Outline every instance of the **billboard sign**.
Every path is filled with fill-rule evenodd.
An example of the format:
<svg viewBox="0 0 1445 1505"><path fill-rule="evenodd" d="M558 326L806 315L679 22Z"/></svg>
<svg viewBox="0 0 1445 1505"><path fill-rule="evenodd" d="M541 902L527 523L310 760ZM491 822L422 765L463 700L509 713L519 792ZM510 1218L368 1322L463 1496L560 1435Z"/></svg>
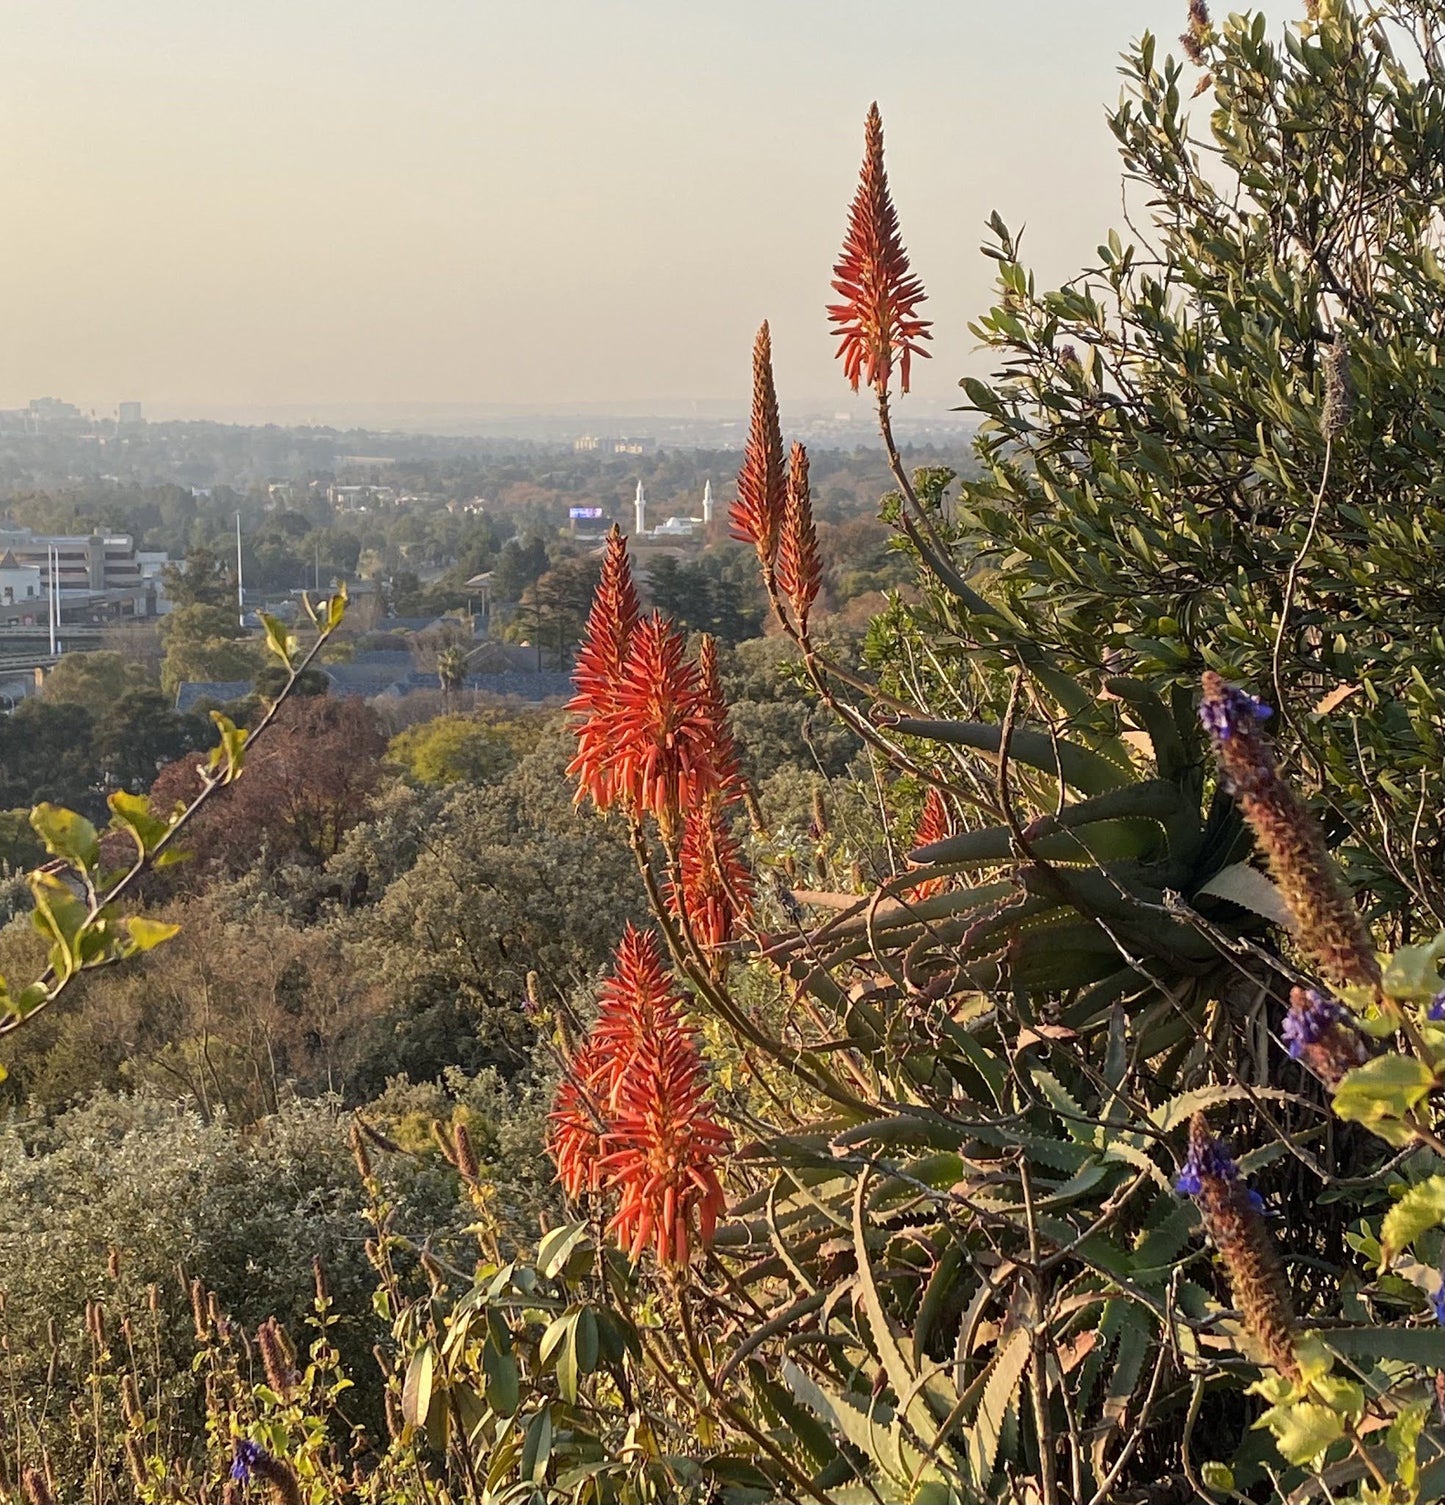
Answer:
<svg viewBox="0 0 1445 1505"><path fill-rule="evenodd" d="M600 519L604 516L602 507L592 507L574 506L569 508L569 518L573 520L595 520Z"/></svg>

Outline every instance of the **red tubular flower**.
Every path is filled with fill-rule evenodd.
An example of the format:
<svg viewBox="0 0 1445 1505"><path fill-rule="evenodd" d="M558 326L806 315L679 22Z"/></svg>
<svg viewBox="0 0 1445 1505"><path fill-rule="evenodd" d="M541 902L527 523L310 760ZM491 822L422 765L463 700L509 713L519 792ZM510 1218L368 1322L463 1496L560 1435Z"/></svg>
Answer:
<svg viewBox="0 0 1445 1505"><path fill-rule="evenodd" d="M579 718L575 726L578 749L566 772L579 780L577 800L590 793L599 808L608 808L616 798L609 771L608 717L615 707L618 690L632 635L641 615L623 534L615 524L609 533L602 570L574 670L575 693L567 709Z"/></svg>
<svg viewBox="0 0 1445 1505"><path fill-rule="evenodd" d="M612 706L599 723L599 755L607 758L604 775L612 796L636 814L653 813L667 838L679 833L682 814L720 790L722 777L717 761L717 729L701 694L698 669L686 659L684 638L668 619L656 612L635 628Z"/></svg>
<svg viewBox="0 0 1445 1505"><path fill-rule="evenodd" d="M842 252L834 270L834 288L844 301L827 309L840 337L838 352L854 392L862 381L882 394L886 393L895 359L899 367L902 392L909 391L911 357L928 355L918 341L931 339L929 321L916 318L917 306L927 299L920 280L911 274L885 172L882 118L875 103L870 109L865 128L865 154Z"/></svg>
<svg viewBox="0 0 1445 1505"><path fill-rule="evenodd" d="M602 1059L589 1041L571 1062L568 1074L559 1085L549 1117L546 1147L557 1168L558 1179L567 1197L575 1201L585 1193L597 1191L600 1186L601 1135L606 1123L598 1092L587 1084L599 1074Z"/></svg>
<svg viewBox="0 0 1445 1505"><path fill-rule="evenodd" d="M634 1260L651 1244L661 1262L685 1264L695 1243L709 1244L724 1200L715 1162L730 1144L730 1135L712 1119L708 1088L695 1034L684 1019L684 1001L666 970L655 934L628 927L618 948L613 972L600 989L598 1016L586 1044L575 1058L554 1102L547 1144L568 1197L590 1192L619 1193L619 1203L608 1229Z"/></svg>
<svg viewBox="0 0 1445 1505"><path fill-rule="evenodd" d="M679 859L681 884L669 887L669 902L674 915L685 915L699 945L705 949L720 947L735 938L739 925L751 919L754 894L753 879L731 827L720 809L689 811L685 824Z"/></svg>
<svg viewBox="0 0 1445 1505"><path fill-rule="evenodd" d="M799 633L806 634L809 613L820 589L821 566L810 498L807 451L800 442L791 446L789 475L780 533L776 571L777 583L791 606Z"/></svg>
<svg viewBox="0 0 1445 1505"><path fill-rule="evenodd" d="M728 709L721 685L718 663L716 638L706 633L701 639L698 658L699 698L703 714L710 724L713 746L712 760L718 783L718 793L724 803L741 795L743 783L739 755L728 717Z"/></svg>
<svg viewBox="0 0 1445 1505"><path fill-rule="evenodd" d="M766 575L772 571L785 504L786 484L779 416L772 367L769 325L764 321L756 336L753 354L753 386L750 430L737 483L737 494L729 515L732 536L755 546Z"/></svg>
<svg viewBox="0 0 1445 1505"><path fill-rule="evenodd" d="M953 834L952 818L942 794L936 787L930 787L914 834L913 849L917 851L943 840ZM913 887L909 892L917 900L925 900L942 892L947 888L947 878L935 877Z"/></svg>
<svg viewBox="0 0 1445 1505"><path fill-rule="evenodd" d="M608 1227L634 1261L651 1243L661 1263L683 1265L689 1261L695 1219L698 1240L707 1247L725 1202L715 1163L731 1142L728 1132L709 1116L709 1094L693 1032L682 1026L648 1037L618 1088L618 1109L611 1129L603 1138L602 1172L607 1185L620 1193L619 1207Z"/></svg>

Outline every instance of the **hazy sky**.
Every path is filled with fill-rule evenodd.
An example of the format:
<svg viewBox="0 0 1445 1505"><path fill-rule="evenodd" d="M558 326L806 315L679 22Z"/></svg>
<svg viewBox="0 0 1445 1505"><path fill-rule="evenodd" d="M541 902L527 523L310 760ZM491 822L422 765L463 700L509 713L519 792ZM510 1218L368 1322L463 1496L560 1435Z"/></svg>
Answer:
<svg viewBox="0 0 1445 1505"><path fill-rule="evenodd" d="M822 309L861 153L863 112L875 97L884 112L891 177L909 251L931 294L935 358L918 372L918 392L947 399L971 358L966 322L986 306L991 272L976 250L990 209L1027 228L1025 253L1048 279L1076 268L1118 218L1118 168L1103 109L1118 96L1117 53L1146 27L1172 39L1183 26L1185 0L722 0L133 0L5 0L1 48L0 407L51 394L103 410L134 397L157 413L347 402L559 403L733 397L745 389L751 333L770 317L783 398L847 406Z"/></svg>

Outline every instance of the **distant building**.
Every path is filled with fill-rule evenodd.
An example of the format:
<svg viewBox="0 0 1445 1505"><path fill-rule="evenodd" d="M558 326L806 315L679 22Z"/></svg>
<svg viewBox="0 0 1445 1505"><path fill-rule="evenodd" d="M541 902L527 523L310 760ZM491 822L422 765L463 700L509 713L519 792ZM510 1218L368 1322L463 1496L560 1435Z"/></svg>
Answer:
<svg viewBox="0 0 1445 1505"><path fill-rule="evenodd" d="M28 605L32 611L37 610L44 596L41 570L35 565L20 563L13 551L6 549L0 556L0 608L24 608ZM0 610L0 622L9 625L8 619L14 612Z"/></svg>
<svg viewBox="0 0 1445 1505"><path fill-rule="evenodd" d="M20 569L34 571L44 596L50 592L52 577L58 586L58 598L68 620L102 620L113 617L155 614L156 588L153 580L148 580L130 535L39 535L28 529L0 530L0 551Z"/></svg>
<svg viewBox="0 0 1445 1505"><path fill-rule="evenodd" d="M117 420L118 429L138 428L144 426L145 421L141 402L122 402L118 405Z"/></svg>
<svg viewBox="0 0 1445 1505"><path fill-rule="evenodd" d="M575 453L587 453L599 451L603 448L605 442L599 435L582 435L573 440L573 448Z"/></svg>
<svg viewBox="0 0 1445 1505"><path fill-rule="evenodd" d="M617 454L640 455L654 452L657 446L655 439L648 437L629 437L625 436L613 441L613 452Z"/></svg>
<svg viewBox="0 0 1445 1505"><path fill-rule="evenodd" d="M41 434L79 432L89 426L84 413L74 405L52 397L31 399L27 411L27 427L30 432Z"/></svg>

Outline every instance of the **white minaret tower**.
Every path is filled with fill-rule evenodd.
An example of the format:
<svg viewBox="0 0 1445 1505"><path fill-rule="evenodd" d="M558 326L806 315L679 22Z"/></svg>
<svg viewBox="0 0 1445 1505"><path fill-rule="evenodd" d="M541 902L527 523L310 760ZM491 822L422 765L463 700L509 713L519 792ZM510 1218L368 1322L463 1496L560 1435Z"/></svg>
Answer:
<svg viewBox="0 0 1445 1505"><path fill-rule="evenodd" d="M713 502L710 478L705 481L702 503L702 520L705 527L711 525L713 518Z"/></svg>
<svg viewBox="0 0 1445 1505"><path fill-rule="evenodd" d="M639 478L636 489L635 504L635 533L640 536L646 533L646 501L643 483Z"/></svg>

